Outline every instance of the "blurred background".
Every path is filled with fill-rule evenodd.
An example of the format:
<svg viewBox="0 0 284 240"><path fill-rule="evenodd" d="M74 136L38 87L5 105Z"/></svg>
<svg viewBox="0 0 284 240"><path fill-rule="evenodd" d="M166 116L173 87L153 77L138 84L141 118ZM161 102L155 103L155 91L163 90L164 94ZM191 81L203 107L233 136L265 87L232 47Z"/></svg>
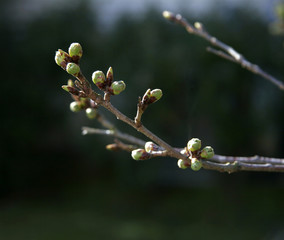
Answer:
<svg viewBox="0 0 284 240"><path fill-rule="evenodd" d="M284 239L284 174L244 172L229 174L203 170L196 172L178 169L175 159L155 159L143 162L134 162L128 152L111 153L105 150L105 145L114 142L110 137L93 135L81 136L81 126L100 127L97 122L87 119L84 113L73 113L69 111L70 95L61 89L70 76L54 63L55 51L60 48L66 51L72 42L79 42L83 47L82 70L89 79L94 70L107 71L109 66L113 66L115 78L124 80L127 85L126 91L114 99L114 105L128 116L135 117L137 98L149 88L162 88L164 97L148 109L143 118L143 124L173 146L183 147L191 137L199 137L205 145L213 146L216 153L226 155L250 156L256 154L273 157L284 157L284 93L269 82L243 69L239 66L206 52L207 42L195 36L188 35L183 28L165 21L161 14L163 10L178 12L192 22L201 21L210 33L234 48L277 78L284 80L283 21L281 14L280 1L262 0L248 1L218 0L189 1L183 0L176 1L160 0L155 2L143 0L104 1L100 0L79 1L63 0L1 0L0 5L0 27L2 92L0 182L0 240L87 239L239 239ZM101 109L120 129L143 139L148 140Z"/></svg>

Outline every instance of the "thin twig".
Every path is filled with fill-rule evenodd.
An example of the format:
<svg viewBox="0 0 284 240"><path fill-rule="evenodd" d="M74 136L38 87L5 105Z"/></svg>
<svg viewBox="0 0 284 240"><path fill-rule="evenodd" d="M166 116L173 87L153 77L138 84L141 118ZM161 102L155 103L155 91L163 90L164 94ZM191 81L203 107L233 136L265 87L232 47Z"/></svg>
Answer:
<svg viewBox="0 0 284 240"><path fill-rule="evenodd" d="M146 142L131 135L124 133L121 132L116 129L117 130L112 130L106 129L108 130L102 129L93 128L87 127L82 127L82 133L83 135L92 134L106 135L115 137L136 145L139 147L144 147Z"/></svg>
<svg viewBox="0 0 284 240"><path fill-rule="evenodd" d="M268 80L277 86L282 90L284 90L284 83L274 77L263 70L257 65L250 62L241 54L236 51L235 49L219 40L215 37L210 35L206 30L205 32L203 25L199 23L194 26L187 22L188 21L179 14L176 15L170 12L166 11L163 14L165 18L178 24L182 26L186 29L188 33L196 35L210 42L213 46L218 47L224 51L222 53L215 50L210 49L209 51L215 54L228 60L232 61L232 59L228 57L229 54L234 60L233 62L240 64L244 68ZM225 51L228 54L224 54Z"/></svg>

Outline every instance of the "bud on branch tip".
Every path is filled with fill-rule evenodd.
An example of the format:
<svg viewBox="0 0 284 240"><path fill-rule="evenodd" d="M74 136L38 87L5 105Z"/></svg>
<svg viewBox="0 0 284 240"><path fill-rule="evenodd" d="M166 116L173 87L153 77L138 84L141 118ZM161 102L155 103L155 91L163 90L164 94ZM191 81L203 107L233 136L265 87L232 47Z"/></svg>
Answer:
<svg viewBox="0 0 284 240"><path fill-rule="evenodd" d="M66 71L70 74L76 77L80 73L80 69L79 65L69 62L71 63L68 63L66 67Z"/></svg>
<svg viewBox="0 0 284 240"><path fill-rule="evenodd" d="M124 91L126 87L126 83L125 85L124 81L115 81L111 84L111 88L114 95L118 95L119 94L123 91Z"/></svg>
<svg viewBox="0 0 284 240"><path fill-rule="evenodd" d="M187 146L188 151L194 152L200 149L201 147L201 140L197 138L192 138L192 139L188 141Z"/></svg>
<svg viewBox="0 0 284 240"><path fill-rule="evenodd" d="M72 43L69 48L68 51L70 56L73 57L77 57L81 58L83 53L81 45L78 43Z"/></svg>
<svg viewBox="0 0 284 240"><path fill-rule="evenodd" d="M200 156L205 159L209 159L213 157L214 155L214 150L211 146L208 146L204 147L201 151L201 152Z"/></svg>
<svg viewBox="0 0 284 240"><path fill-rule="evenodd" d="M145 160L150 158L151 156L151 154L150 154L143 149L135 149L137 150L133 150L131 153L132 158L135 160Z"/></svg>

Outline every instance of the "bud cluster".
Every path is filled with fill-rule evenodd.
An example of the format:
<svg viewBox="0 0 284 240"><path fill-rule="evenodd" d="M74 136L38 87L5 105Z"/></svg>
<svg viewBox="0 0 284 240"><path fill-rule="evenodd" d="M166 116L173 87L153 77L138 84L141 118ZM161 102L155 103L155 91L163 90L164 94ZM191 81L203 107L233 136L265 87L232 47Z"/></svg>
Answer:
<svg viewBox="0 0 284 240"><path fill-rule="evenodd" d="M56 52L55 57L55 61L56 63L70 74L76 77L78 76L80 72L79 61L81 58L83 53L81 45L78 43L72 43L69 48L68 51L68 53L60 49L57 51Z"/></svg>
<svg viewBox="0 0 284 240"><path fill-rule="evenodd" d="M153 89L155 90L148 89L144 95L142 99L142 105L146 107L147 106L150 104L151 104L157 101L161 98L163 94L161 89Z"/></svg>
<svg viewBox="0 0 284 240"><path fill-rule="evenodd" d="M188 162L181 159L178 160L177 164L179 168L184 169L188 168L190 166L192 170L197 171L201 169L202 167L202 159L209 159L213 157L214 155L214 151L212 147L211 146L207 146L202 149L201 148L201 140L197 138L193 138L188 141L187 146L184 151L188 154L189 161Z"/></svg>
<svg viewBox="0 0 284 240"><path fill-rule="evenodd" d="M111 94L112 95L117 95L121 93L121 92L125 90L126 86L124 82L125 81L113 81L114 79L113 74L113 70L111 66L108 70L106 75L101 71L97 71L93 72L92 76L92 80L95 85L100 89Z"/></svg>

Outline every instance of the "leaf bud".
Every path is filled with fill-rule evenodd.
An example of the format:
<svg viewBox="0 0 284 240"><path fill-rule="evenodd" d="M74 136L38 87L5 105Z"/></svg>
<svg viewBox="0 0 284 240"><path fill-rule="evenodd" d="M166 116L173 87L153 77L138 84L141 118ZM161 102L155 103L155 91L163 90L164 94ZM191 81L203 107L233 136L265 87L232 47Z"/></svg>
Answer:
<svg viewBox="0 0 284 240"><path fill-rule="evenodd" d="M126 86L124 82L125 81L114 81L111 85L111 87L110 87L112 91L113 94L116 95L120 94L121 92L125 90Z"/></svg>
<svg viewBox="0 0 284 240"><path fill-rule="evenodd" d="M189 164L185 161L183 159L179 159L177 163L178 167L182 169L184 169L188 168Z"/></svg>
<svg viewBox="0 0 284 240"><path fill-rule="evenodd" d="M214 155L214 150L211 146L207 146L203 148L201 152L200 156L205 159L209 159L213 157Z"/></svg>
<svg viewBox="0 0 284 240"><path fill-rule="evenodd" d="M81 110L81 106L80 102L74 101L70 103L70 110L73 112L79 112Z"/></svg>
<svg viewBox="0 0 284 240"><path fill-rule="evenodd" d="M91 108L87 108L86 111L86 116L90 119L92 119L96 118L97 114L97 111L95 109Z"/></svg>
<svg viewBox="0 0 284 240"><path fill-rule="evenodd" d="M80 72L80 68L79 65L69 62L71 63L68 63L66 67L66 71L70 74L76 77L77 77Z"/></svg>
<svg viewBox="0 0 284 240"><path fill-rule="evenodd" d="M144 149L135 149L137 150L133 150L131 153L132 158L135 160L145 160L150 158L151 156L151 154L145 151L147 150Z"/></svg>
<svg viewBox="0 0 284 240"><path fill-rule="evenodd" d="M151 91L150 94L150 99L149 103L153 103L157 101L161 98L163 94L162 95L162 90L160 89L155 89Z"/></svg>
<svg viewBox="0 0 284 240"><path fill-rule="evenodd" d="M112 67L109 67L109 68L106 75L106 81L108 86L110 86L113 81L113 71Z"/></svg>
<svg viewBox="0 0 284 240"><path fill-rule="evenodd" d="M201 140L197 138L192 138L192 139L188 141L187 146L188 151L194 152L195 151L199 150L201 147Z"/></svg>
<svg viewBox="0 0 284 240"><path fill-rule="evenodd" d="M202 168L202 164L201 161L196 158L192 158L191 161L191 168L193 171L197 171L201 169Z"/></svg>
<svg viewBox="0 0 284 240"><path fill-rule="evenodd" d="M145 148L146 152L151 153L153 151L158 151L159 150L159 146L154 143L150 141L145 143Z"/></svg>
<svg viewBox="0 0 284 240"><path fill-rule="evenodd" d="M72 43L69 48L68 51L70 56L72 57L76 57L81 58L83 53L82 46L78 43Z"/></svg>

